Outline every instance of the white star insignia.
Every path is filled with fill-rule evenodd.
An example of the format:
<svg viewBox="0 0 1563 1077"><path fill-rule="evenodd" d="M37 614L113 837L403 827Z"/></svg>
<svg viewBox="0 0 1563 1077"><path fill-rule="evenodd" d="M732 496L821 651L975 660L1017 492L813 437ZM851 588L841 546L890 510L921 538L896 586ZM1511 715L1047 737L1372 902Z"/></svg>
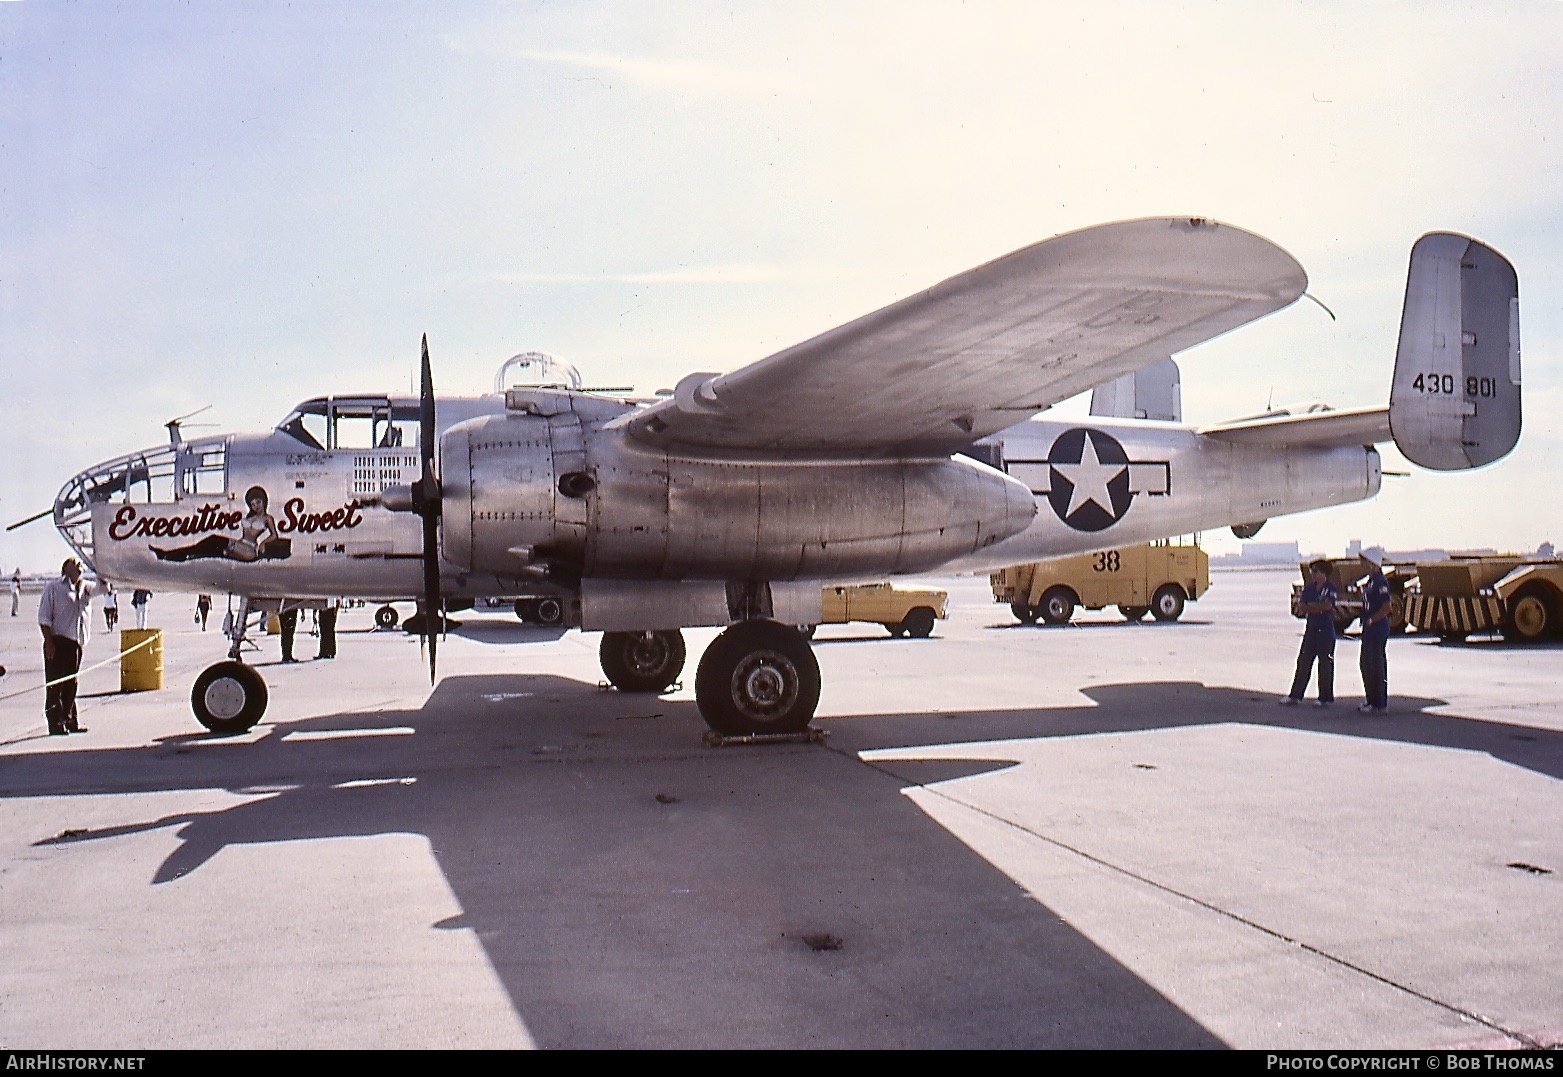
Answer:
<svg viewBox="0 0 1563 1077"><path fill-rule="evenodd" d="M1050 465L1072 484L1072 491L1068 507L1063 515L1067 518L1087 503L1094 502L1111 517L1115 516L1108 485L1126 470L1127 464L1102 464L1095 451L1094 439L1086 434L1080 460L1078 464L1056 464Z"/></svg>

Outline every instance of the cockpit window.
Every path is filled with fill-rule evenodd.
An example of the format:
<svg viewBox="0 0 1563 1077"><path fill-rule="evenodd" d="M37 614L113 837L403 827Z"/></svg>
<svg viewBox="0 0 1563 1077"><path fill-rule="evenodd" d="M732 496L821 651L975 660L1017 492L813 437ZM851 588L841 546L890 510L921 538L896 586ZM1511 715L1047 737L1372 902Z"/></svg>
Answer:
<svg viewBox="0 0 1563 1077"><path fill-rule="evenodd" d="M311 449L324 450L327 443L326 401L309 401L296 408L276 429L290 435Z"/></svg>
<svg viewBox="0 0 1563 1077"><path fill-rule="evenodd" d="M416 407L397 406L392 410L391 421L380 440L378 447L416 449L419 443L419 413Z"/></svg>
<svg viewBox="0 0 1563 1077"><path fill-rule="evenodd" d="M362 450L379 447L381 440L390 424L390 410L389 401L335 400L332 407L333 430L334 434L332 449Z"/></svg>

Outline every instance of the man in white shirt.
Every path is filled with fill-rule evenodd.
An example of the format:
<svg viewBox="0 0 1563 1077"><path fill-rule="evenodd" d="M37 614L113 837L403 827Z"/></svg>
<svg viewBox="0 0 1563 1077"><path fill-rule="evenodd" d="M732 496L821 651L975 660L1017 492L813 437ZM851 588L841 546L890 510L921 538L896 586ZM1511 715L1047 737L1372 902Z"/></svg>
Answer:
<svg viewBox="0 0 1563 1077"><path fill-rule="evenodd" d="M67 558L62 565L61 577L47 584L40 600L38 619L43 638L45 673L47 686L45 712L50 735L88 732L78 724L76 702L77 684L76 675L80 667L82 650L89 633L90 600L102 586L83 582L81 564L74 558Z"/></svg>

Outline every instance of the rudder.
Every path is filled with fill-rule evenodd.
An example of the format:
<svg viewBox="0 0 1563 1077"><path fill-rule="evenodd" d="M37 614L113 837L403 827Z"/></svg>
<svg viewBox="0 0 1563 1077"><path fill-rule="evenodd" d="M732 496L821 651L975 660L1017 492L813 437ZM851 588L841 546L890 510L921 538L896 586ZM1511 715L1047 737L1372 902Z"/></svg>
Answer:
<svg viewBox="0 0 1563 1077"><path fill-rule="evenodd" d="M1506 258L1481 242L1455 233L1430 233L1418 239L1412 250L1389 408L1390 425L1396 444L1408 459L1431 470L1457 470L1482 466L1504 457L1516 444L1521 428L1521 400L1517 274Z"/></svg>

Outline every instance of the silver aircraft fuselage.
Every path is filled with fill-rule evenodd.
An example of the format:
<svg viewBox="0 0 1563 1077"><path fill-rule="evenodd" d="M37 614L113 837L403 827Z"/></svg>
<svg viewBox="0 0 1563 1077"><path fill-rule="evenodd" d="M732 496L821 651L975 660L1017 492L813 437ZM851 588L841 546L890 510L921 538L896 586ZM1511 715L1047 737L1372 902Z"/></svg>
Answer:
<svg viewBox="0 0 1563 1077"><path fill-rule="evenodd" d="M636 403L563 390L515 389L506 395L441 399L442 587L448 597L530 594L547 578L556 589L597 594L639 586L638 606L611 619L616 628L672 597L677 586L731 582L845 581L933 571L978 570L1244 523L1372 497L1380 487L1380 460L1374 448L1249 447L1218 440L1181 424L1119 419L1031 419L984 441L972 450L995 468L966 457L790 460L711 457L643 446L625 433ZM382 492L418 478L416 400L394 397L337 397L308 402L270 433L201 438L113 460L74 477L57 500L56 523L103 577L156 589L269 597L411 598L420 592L420 520L374 503ZM710 615L671 611L645 613L647 628L710 620Z"/></svg>
<svg viewBox="0 0 1563 1077"><path fill-rule="evenodd" d="M1371 446L1331 447L1304 446L1270 447L1244 446L1197 433L1195 427L1174 423L1092 417L1077 421L1038 418L1007 429L987 442L1001 447L1003 468L1035 493L1038 512L1024 532L946 567L952 570L981 570L1244 524L1258 524L1274 517L1367 499L1378 493L1382 475L1379 453Z"/></svg>

